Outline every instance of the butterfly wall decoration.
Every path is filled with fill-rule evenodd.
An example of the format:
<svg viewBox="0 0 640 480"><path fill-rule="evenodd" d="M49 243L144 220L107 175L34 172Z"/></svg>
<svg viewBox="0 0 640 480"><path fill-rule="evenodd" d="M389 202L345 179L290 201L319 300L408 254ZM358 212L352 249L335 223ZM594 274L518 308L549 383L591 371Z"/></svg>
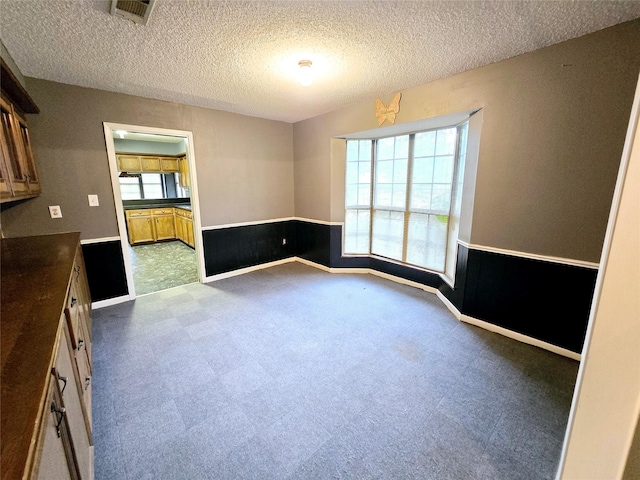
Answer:
<svg viewBox="0 0 640 480"><path fill-rule="evenodd" d="M375 100L376 110L376 116L378 120L378 126L381 126L385 120L388 120L390 124L394 124L396 115L399 111L399 105L401 97L401 92L396 93L396 94L388 105L385 105L381 100L377 99Z"/></svg>

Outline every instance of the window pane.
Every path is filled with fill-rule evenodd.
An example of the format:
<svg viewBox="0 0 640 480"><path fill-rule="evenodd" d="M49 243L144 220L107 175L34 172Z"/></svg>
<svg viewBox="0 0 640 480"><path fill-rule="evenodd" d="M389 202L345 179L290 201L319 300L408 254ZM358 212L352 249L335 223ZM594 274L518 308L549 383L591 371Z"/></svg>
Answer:
<svg viewBox="0 0 640 480"><path fill-rule="evenodd" d="M371 162L370 160L367 162L358 162L359 168L358 182L370 184L371 182Z"/></svg>
<svg viewBox="0 0 640 480"><path fill-rule="evenodd" d="M122 200L134 200L141 199L141 196L138 177L119 177L119 181Z"/></svg>
<svg viewBox="0 0 640 480"><path fill-rule="evenodd" d="M415 134L414 152L414 156L418 157L433 156L435 152L435 147L436 133L435 131L425 132Z"/></svg>
<svg viewBox="0 0 640 480"><path fill-rule="evenodd" d="M395 151L394 158L408 158L409 139L409 135L395 137Z"/></svg>
<svg viewBox="0 0 640 480"><path fill-rule="evenodd" d="M143 195L145 199L161 199L164 197L161 179L161 174L145 174L141 174L143 186Z"/></svg>
<svg viewBox="0 0 640 480"><path fill-rule="evenodd" d="M421 214L411 213L409 217L408 227L407 250L407 262L419 266L437 271L443 271L445 258L447 231L447 217L427 214Z"/></svg>
<svg viewBox="0 0 640 480"><path fill-rule="evenodd" d="M358 160L358 148L359 146L358 141L347 140L347 152L346 161L349 162L353 162Z"/></svg>
<svg viewBox="0 0 640 480"><path fill-rule="evenodd" d="M457 129L454 127L450 128L444 129L437 131L436 148L435 155L450 155L454 154L455 150L456 136Z"/></svg>
<svg viewBox="0 0 640 480"><path fill-rule="evenodd" d="M348 254L369 254L369 232L370 210L347 210L345 216L344 245L344 252Z"/></svg>
<svg viewBox="0 0 640 480"><path fill-rule="evenodd" d="M394 259L398 260L402 260L404 216L402 212L383 211L378 210L374 212L373 221L372 253Z"/></svg>
<svg viewBox="0 0 640 480"><path fill-rule="evenodd" d="M408 159L400 159L394 161L393 174L393 183L399 183L406 184L407 178Z"/></svg>
<svg viewBox="0 0 640 480"><path fill-rule="evenodd" d="M393 160L388 160L386 161L378 161L376 166L377 168L377 183L391 183L393 179Z"/></svg>
<svg viewBox="0 0 640 480"><path fill-rule="evenodd" d="M355 184L358 183L358 162L348 162L346 168L346 181L347 185Z"/></svg>
<svg viewBox="0 0 640 480"><path fill-rule="evenodd" d="M433 179L434 160L432 156L427 158L414 158L414 165L412 175L413 182L422 183L431 183Z"/></svg>
<svg viewBox="0 0 640 480"><path fill-rule="evenodd" d="M371 162L372 140L361 140L358 142L359 148L359 155L358 157L360 161L365 161L369 163Z"/></svg>
<svg viewBox="0 0 640 480"><path fill-rule="evenodd" d="M448 214L450 205L451 195L451 185L447 184L434 184L432 187L431 210Z"/></svg>
<svg viewBox="0 0 640 480"><path fill-rule="evenodd" d="M375 207L392 207L392 184L377 184L375 191Z"/></svg>
<svg viewBox="0 0 640 480"><path fill-rule="evenodd" d="M442 157L436 157L434 160L434 168L433 183L448 183L452 182L453 171L454 163L454 156L444 156Z"/></svg>
<svg viewBox="0 0 640 480"><path fill-rule="evenodd" d="M358 187L358 206L369 206L370 202L370 184L360 184Z"/></svg>
<svg viewBox="0 0 640 480"><path fill-rule="evenodd" d="M394 137L390 138L379 139L377 142L377 159L380 160L392 159L394 156Z"/></svg>
<svg viewBox="0 0 640 480"><path fill-rule="evenodd" d="M406 202L406 186L402 185L394 184L393 188L392 205L393 207L405 210Z"/></svg>
<svg viewBox="0 0 640 480"><path fill-rule="evenodd" d="M410 204L410 209L416 209L427 210L431 208L431 198L432 186L429 184L413 184L412 189Z"/></svg>

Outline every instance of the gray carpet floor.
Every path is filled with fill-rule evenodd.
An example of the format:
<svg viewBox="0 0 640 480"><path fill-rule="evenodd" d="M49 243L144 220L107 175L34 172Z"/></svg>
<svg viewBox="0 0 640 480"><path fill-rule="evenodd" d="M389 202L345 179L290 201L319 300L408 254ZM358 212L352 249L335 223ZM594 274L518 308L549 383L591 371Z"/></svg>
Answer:
<svg viewBox="0 0 640 480"><path fill-rule="evenodd" d="M368 275L331 274L297 263L290 263L204 285L194 284L144 296L130 302L94 311L93 411L96 479L438 479L536 480L553 478L559 458L579 362L458 322L433 294Z"/></svg>

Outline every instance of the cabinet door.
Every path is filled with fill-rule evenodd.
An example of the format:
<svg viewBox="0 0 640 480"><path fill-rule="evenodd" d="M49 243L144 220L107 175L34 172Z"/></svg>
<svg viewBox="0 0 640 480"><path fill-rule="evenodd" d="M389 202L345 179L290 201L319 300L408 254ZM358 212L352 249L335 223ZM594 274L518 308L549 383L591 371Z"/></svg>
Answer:
<svg viewBox="0 0 640 480"><path fill-rule="evenodd" d="M151 214L136 216L132 215L128 217L129 241L132 246L139 243L151 242L155 241L154 229L151 220Z"/></svg>
<svg viewBox="0 0 640 480"><path fill-rule="evenodd" d="M92 373L90 352L91 344L88 338L84 323L80 322L80 331L78 345L73 353L73 361L75 362L76 374L76 385L81 403L83 416L88 435L91 440L92 434L92 403L91 399Z"/></svg>
<svg viewBox="0 0 640 480"><path fill-rule="evenodd" d="M184 188L188 188L190 184L189 177L188 161L187 161L186 157L180 157L179 162L180 177L179 182L180 186Z"/></svg>
<svg viewBox="0 0 640 480"><path fill-rule="evenodd" d="M16 129L16 135L19 139L18 144L20 148L21 157L23 161L23 165L24 171L28 185L29 193L34 194L40 193L41 190L39 178L33 154L28 130L26 120L14 112L14 115L16 120L14 125Z"/></svg>
<svg viewBox="0 0 640 480"><path fill-rule="evenodd" d="M39 457L39 464L31 477L40 480L58 480L79 479L79 473L75 462L70 430L63 405L58 384L58 380L54 374L50 381L50 385L45 407L41 437L37 453Z"/></svg>
<svg viewBox="0 0 640 480"><path fill-rule="evenodd" d="M0 200L10 199L13 195L13 192L10 181L9 169L8 165L9 159L8 151L7 150L7 146L3 139L0 143Z"/></svg>
<svg viewBox="0 0 640 480"><path fill-rule="evenodd" d="M152 172L156 173L161 171L161 165L159 157L151 156L141 156L140 158L143 172Z"/></svg>
<svg viewBox="0 0 640 480"><path fill-rule="evenodd" d="M92 459L90 446L91 440L83 412L82 401L79 394L79 386L76 380L76 373L73 366L74 361L72 357L74 350L71 343L67 326L63 324L64 335L61 337L54 372L57 377L63 379L65 384L61 394L62 405L65 409L65 416L67 420L75 459L80 478L88 479L92 470Z"/></svg>
<svg viewBox="0 0 640 480"><path fill-rule="evenodd" d="M21 148L16 137L15 132L17 131L16 120L13 114L13 106L0 97L1 122L2 126L0 133L0 139L3 150L3 157L6 152L5 166L7 173L14 195L28 195L29 191L27 176L27 172L24 167L22 157Z"/></svg>
<svg viewBox="0 0 640 480"><path fill-rule="evenodd" d="M179 172L179 163L178 158L172 157L160 157L161 165L161 170L166 173L173 172Z"/></svg>
<svg viewBox="0 0 640 480"><path fill-rule="evenodd" d="M186 243L193 248L195 248L194 238L193 223L191 220L187 220L186 223L187 239Z"/></svg>
<svg viewBox="0 0 640 480"><path fill-rule="evenodd" d="M186 236L185 223L184 218L183 218L177 213L176 212L175 218L176 238L186 243Z"/></svg>
<svg viewBox="0 0 640 480"><path fill-rule="evenodd" d="M140 157L133 155L117 155L117 162L119 171L129 172L140 172L141 170Z"/></svg>
<svg viewBox="0 0 640 480"><path fill-rule="evenodd" d="M176 235L174 217L175 216L171 214L167 215L154 215L155 228L156 232L156 240L175 239Z"/></svg>

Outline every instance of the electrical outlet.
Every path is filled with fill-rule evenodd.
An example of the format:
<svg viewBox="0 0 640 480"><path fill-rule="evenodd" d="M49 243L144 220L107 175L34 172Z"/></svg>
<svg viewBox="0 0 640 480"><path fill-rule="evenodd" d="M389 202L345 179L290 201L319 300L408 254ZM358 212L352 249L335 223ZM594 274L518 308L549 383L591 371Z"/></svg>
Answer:
<svg viewBox="0 0 640 480"><path fill-rule="evenodd" d="M88 197L89 206L99 206L99 204L98 195L94 194L89 194Z"/></svg>
<svg viewBox="0 0 640 480"><path fill-rule="evenodd" d="M49 208L51 218L62 218L62 215L60 206L51 206L47 207Z"/></svg>
<svg viewBox="0 0 640 480"><path fill-rule="evenodd" d="M282 245L286 245L287 241L286 238L283 238L282 241Z"/></svg>

